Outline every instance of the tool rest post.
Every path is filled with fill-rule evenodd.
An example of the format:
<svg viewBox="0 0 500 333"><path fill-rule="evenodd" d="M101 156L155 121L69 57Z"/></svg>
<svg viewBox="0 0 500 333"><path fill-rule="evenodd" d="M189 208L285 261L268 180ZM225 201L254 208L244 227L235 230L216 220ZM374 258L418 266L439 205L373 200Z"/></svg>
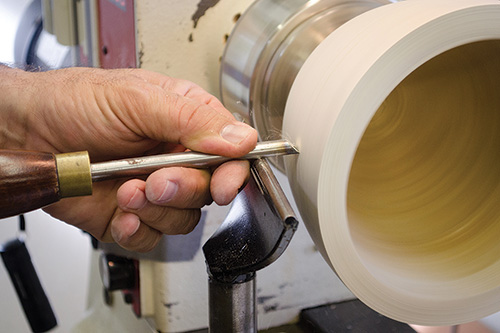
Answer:
<svg viewBox="0 0 500 333"><path fill-rule="evenodd" d="M257 271L271 264L283 253L290 241L298 225L295 215L268 163L263 159L258 159L251 164L252 176L246 187L234 200L230 210L224 221L214 234L209 238L203 247L209 276L209 298L210 332L215 333L238 332L257 332L255 275Z"/></svg>
<svg viewBox="0 0 500 333"><path fill-rule="evenodd" d="M209 277L209 325L211 333L237 332L246 333L252 333L257 332L256 309L255 273L241 275L234 280L228 282L220 280L213 276Z"/></svg>

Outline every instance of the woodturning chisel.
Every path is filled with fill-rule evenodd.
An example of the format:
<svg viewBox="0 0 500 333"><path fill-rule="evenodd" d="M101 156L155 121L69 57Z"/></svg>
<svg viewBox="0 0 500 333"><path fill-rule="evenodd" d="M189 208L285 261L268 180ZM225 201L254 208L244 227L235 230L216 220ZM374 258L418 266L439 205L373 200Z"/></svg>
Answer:
<svg viewBox="0 0 500 333"><path fill-rule="evenodd" d="M88 151L81 152L57 154L18 150L0 150L0 218L13 216L46 206L58 201L62 198L91 195L93 182L126 177L133 177L147 175L159 169L166 167L180 167L205 168L223 163L232 159L224 156L206 154L192 151L139 157L96 163L90 163ZM253 151L239 159L250 159L299 153L297 148L287 140L259 142Z"/></svg>

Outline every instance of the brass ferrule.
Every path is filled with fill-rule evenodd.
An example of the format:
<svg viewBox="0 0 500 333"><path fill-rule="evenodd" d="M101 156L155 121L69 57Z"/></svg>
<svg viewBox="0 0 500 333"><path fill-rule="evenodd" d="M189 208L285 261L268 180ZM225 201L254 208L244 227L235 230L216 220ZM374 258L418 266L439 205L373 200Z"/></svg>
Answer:
<svg viewBox="0 0 500 333"><path fill-rule="evenodd" d="M85 151L84 152L80 152L57 154L55 155L56 161L57 172L59 183L60 198L91 195L92 193L92 183L89 153Z"/></svg>

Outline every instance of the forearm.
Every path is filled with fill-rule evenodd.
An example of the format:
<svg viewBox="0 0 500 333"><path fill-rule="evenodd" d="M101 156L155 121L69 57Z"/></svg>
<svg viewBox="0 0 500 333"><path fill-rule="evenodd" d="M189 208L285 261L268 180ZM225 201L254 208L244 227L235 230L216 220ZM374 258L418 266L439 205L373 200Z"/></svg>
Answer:
<svg viewBox="0 0 500 333"><path fill-rule="evenodd" d="M18 69L14 69L0 64L0 148L7 149L25 148L26 144L26 135L29 131L28 118L29 110L33 104L30 91L33 87L29 77L30 74Z"/></svg>

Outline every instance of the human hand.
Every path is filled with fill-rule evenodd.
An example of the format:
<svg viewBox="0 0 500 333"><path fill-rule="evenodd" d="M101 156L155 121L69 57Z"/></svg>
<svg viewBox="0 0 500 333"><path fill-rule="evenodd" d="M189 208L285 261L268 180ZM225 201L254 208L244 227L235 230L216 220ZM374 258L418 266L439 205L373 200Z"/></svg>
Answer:
<svg viewBox="0 0 500 333"><path fill-rule="evenodd" d="M218 100L193 83L138 69L109 70L82 68L73 68L37 73L29 73L3 68L0 73L4 82L0 87L5 93L0 109L0 116L11 121L0 133L0 142L3 148L20 148L58 153L87 150L93 162L158 153L177 152L187 149L232 157L242 156L254 148L257 140L257 132L247 125L237 122ZM44 209L51 215L87 231L102 241L115 241L125 248L138 251L147 251L154 248L163 234L189 233L196 225L200 216L200 208L213 201L222 205L231 202L250 175L247 161L231 161L223 164L213 171L184 168L170 168L158 170L144 180L140 179L111 181L93 184L94 194L88 197L65 199Z"/></svg>

